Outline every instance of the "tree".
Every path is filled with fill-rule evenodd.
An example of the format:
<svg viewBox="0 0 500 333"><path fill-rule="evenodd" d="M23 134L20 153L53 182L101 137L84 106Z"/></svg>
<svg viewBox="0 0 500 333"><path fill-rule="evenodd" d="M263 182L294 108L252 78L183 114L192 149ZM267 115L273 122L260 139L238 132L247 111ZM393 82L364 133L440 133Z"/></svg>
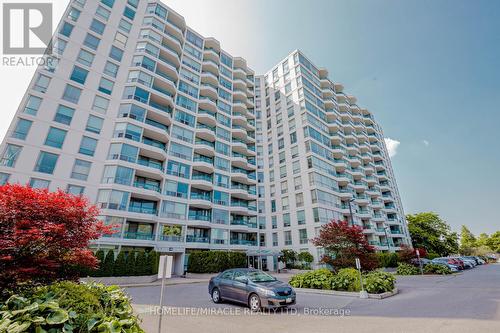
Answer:
<svg viewBox="0 0 500 333"><path fill-rule="evenodd" d="M148 265L147 256L145 252L146 251L139 251L137 256L136 258L135 275L139 275L140 276L144 275L148 275L149 268Z"/></svg>
<svg viewBox="0 0 500 333"><path fill-rule="evenodd" d="M50 192L45 189L35 189L17 184L7 184L0 187L0 290L16 286L20 283L28 281L32 284L49 282L62 279L77 279L83 268L97 268L98 260L88 248L90 241L97 239L103 235L111 233L111 228L106 226L97 219L98 209L89 203L85 197L68 194L60 190L56 192Z"/></svg>
<svg viewBox="0 0 500 333"><path fill-rule="evenodd" d="M98 262L98 269L91 273L92 276L96 276L99 277L104 276L103 270L105 257L105 254L103 250L98 250L97 252L96 250L95 256Z"/></svg>
<svg viewBox="0 0 500 333"><path fill-rule="evenodd" d="M500 252L500 231L496 231L495 233L491 234L487 240L486 239L485 245L489 247L492 251L499 252Z"/></svg>
<svg viewBox="0 0 500 333"><path fill-rule="evenodd" d="M127 271L126 264L126 257L125 252L121 251L120 251L117 256L114 265L113 272L113 276L125 276Z"/></svg>
<svg viewBox="0 0 500 333"><path fill-rule="evenodd" d="M355 266L355 258L359 258L363 269L366 270L371 270L377 267L378 263L374 247L370 246L363 233L362 227L355 225L350 226L347 221L333 221L322 226L318 236L311 241L316 246L324 248L325 252L321 260L325 263L330 264L336 269Z"/></svg>
<svg viewBox="0 0 500 333"><path fill-rule="evenodd" d="M476 243L477 246L487 246L487 241L488 243L489 238L488 234L484 233L481 233L478 237Z"/></svg>
<svg viewBox="0 0 500 333"><path fill-rule="evenodd" d="M135 274L136 260L136 256L137 252L135 251L131 251L127 254L126 261L126 268L125 275L127 276L131 276Z"/></svg>
<svg viewBox="0 0 500 333"><path fill-rule="evenodd" d="M297 257L298 261L305 263L306 268L310 268L310 264L313 262L314 258L312 254L306 251L303 251L299 253Z"/></svg>
<svg viewBox="0 0 500 333"><path fill-rule="evenodd" d="M412 215L411 214L407 215L408 227L413 243L413 247L424 248L430 253L434 253L442 256L446 256L458 252L458 237L456 233L451 231L451 229L449 225L439 217L439 215L433 212L425 212Z"/></svg>
<svg viewBox="0 0 500 333"><path fill-rule="evenodd" d="M110 277L113 276L114 265L115 263L114 252L115 251L111 250L107 252L107 253L102 264L102 276L106 277Z"/></svg>
<svg viewBox="0 0 500 333"><path fill-rule="evenodd" d="M153 275L158 273L159 257L159 253L155 251L151 250L153 251L149 251L147 257L149 269L149 273L147 274L153 274Z"/></svg>
<svg viewBox="0 0 500 333"><path fill-rule="evenodd" d="M284 249L280 252L282 252L282 254L279 259L280 261L284 263L287 268L293 268L293 266L295 262L297 259L297 252L293 250L289 249Z"/></svg>
<svg viewBox="0 0 500 333"><path fill-rule="evenodd" d="M462 225L461 229L460 240L460 252L469 254L470 253L472 248L476 247L476 239L475 237L465 225Z"/></svg>

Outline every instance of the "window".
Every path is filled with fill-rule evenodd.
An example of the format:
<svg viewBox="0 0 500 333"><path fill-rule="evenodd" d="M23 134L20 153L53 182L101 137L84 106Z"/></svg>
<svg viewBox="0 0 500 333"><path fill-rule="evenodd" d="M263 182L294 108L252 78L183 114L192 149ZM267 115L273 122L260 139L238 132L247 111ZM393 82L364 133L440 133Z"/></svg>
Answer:
<svg viewBox="0 0 500 333"><path fill-rule="evenodd" d="M111 8L113 7L115 0L101 0L101 4L102 3Z"/></svg>
<svg viewBox="0 0 500 333"><path fill-rule="evenodd" d="M64 142L67 131L59 129L51 126L48 133L44 144L55 148L61 148Z"/></svg>
<svg viewBox="0 0 500 333"><path fill-rule="evenodd" d="M83 136L82 139L79 150L79 153L90 156L94 155L98 140L90 137Z"/></svg>
<svg viewBox="0 0 500 333"><path fill-rule="evenodd" d="M299 238L300 244L306 244L308 243L307 230L308 229L299 229Z"/></svg>
<svg viewBox="0 0 500 333"><path fill-rule="evenodd" d="M103 97L96 95L93 103L92 110L105 114L107 111L109 104L109 100Z"/></svg>
<svg viewBox="0 0 500 333"><path fill-rule="evenodd" d="M300 161L297 160L292 163L293 173L293 174L297 174L300 173L301 170L300 165Z"/></svg>
<svg viewBox="0 0 500 333"><path fill-rule="evenodd" d="M50 184L50 181L36 178L31 178L30 181L29 186L35 189L48 189Z"/></svg>
<svg viewBox="0 0 500 333"><path fill-rule="evenodd" d="M169 155L173 156L187 160L191 160L192 158L192 148L173 142L170 143Z"/></svg>
<svg viewBox="0 0 500 333"><path fill-rule="evenodd" d="M83 195L85 187L76 185L69 184L67 187L67 191L66 192L73 195Z"/></svg>
<svg viewBox="0 0 500 333"><path fill-rule="evenodd" d="M125 47L128 39L127 36L119 32L117 32L115 36L114 42L115 42L123 47Z"/></svg>
<svg viewBox="0 0 500 333"><path fill-rule="evenodd" d="M105 66L104 69L104 74L108 75L114 78L116 78L119 68L119 66L109 61L107 61Z"/></svg>
<svg viewBox="0 0 500 333"><path fill-rule="evenodd" d="M35 96L29 95L28 99L27 100L26 105L24 109L24 113L32 115L36 115L39 108L41 104L42 100L41 98Z"/></svg>
<svg viewBox="0 0 500 333"><path fill-rule="evenodd" d="M124 51L114 46L112 46L110 50L109 57L119 62L121 62L123 55L123 53Z"/></svg>
<svg viewBox="0 0 500 333"><path fill-rule="evenodd" d="M71 80L81 84L85 84L86 79L88 74L88 71L84 69L77 66L74 66L73 71L70 77Z"/></svg>
<svg viewBox="0 0 500 333"><path fill-rule="evenodd" d="M203 44L203 39L191 31L189 30L187 30L186 35L186 39L191 43L199 48L202 48Z"/></svg>
<svg viewBox="0 0 500 333"><path fill-rule="evenodd" d="M134 171L133 169L120 166L108 166L110 165L104 167L103 177L101 182L106 184L113 183L125 185L130 186L132 182Z"/></svg>
<svg viewBox="0 0 500 333"><path fill-rule="evenodd" d="M71 85L67 84L62 98L63 99L69 102L76 104L78 104L82 90L78 88Z"/></svg>
<svg viewBox="0 0 500 333"><path fill-rule="evenodd" d="M130 32L132 28L132 24L127 21L123 19L121 19L118 27L123 31L127 33L131 33Z"/></svg>
<svg viewBox="0 0 500 333"><path fill-rule="evenodd" d="M182 127L175 125L173 125L171 133L172 136L183 141L187 142L192 143L194 135L193 131L191 131Z"/></svg>
<svg viewBox="0 0 500 333"><path fill-rule="evenodd" d="M14 167L18 157L22 149L22 147L17 145L7 144L1 158L0 163L1 166L12 167Z"/></svg>
<svg viewBox="0 0 500 333"><path fill-rule="evenodd" d="M302 181L300 176L294 178L294 186L295 190L299 190L302 189Z"/></svg>
<svg viewBox="0 0 500 333"><path fill-rule="evenodd" d="M33 87L33 89L39 92L44 93L45 93L47 89L51 79L50 77L40 74L39 74L35 83Z"/></svg>
<svg viewBox="0 0 500 333"><path fill-rule="evenodd" d="M285 231L284 234L284 245L292 245L292 240L291 231Z"/></svg>
<svg viewBox="0 0 500 333"><path fill-rule="evenodd" d="M127 0L127 3L132 6L132 7L137 8L139 3L139 0Z"/></svg>
<svg viewBox="0 0 500 333"><path fill-rule="evenodd" d="M305 211L303 210L299 211L297 211L297 221L298 225L302 225L305 224L306 220L305 222Z"/></svg>
<svg viewBox="0 0 500 333"><path fill-rule="evenodd" d="M186 97L181 95L177 95L176 104L185 108L191 111L197 112L197 103L190 99Z"/></svg>
<svg viewBox="0 0 500 333"><path fill-rule="evenodd" d="M167 168L166 173L172 175L179 177L190 179L190 167L189 165L170 160L167 165Z"/></svg>
<svg viewBox="0 0 500 333"><path fill-rule="evenodd" d="M99 5L96 11L96 16L100 17L107 21L108 20L111 13L110 11L105 8Z"/></svg>
<svg viewBox="0 0 500 333"><path fill-rule="evenodd" d="M108 157L108 159L118 159L129 162L134 163L136 162L138 153L138 148L131 145L125 144L114 143L110 145L110 147ZM149 164L144 164L147 165Z"/></svg>
<svg viewBox="0 0 500 333"><path fill-rule="evenodd" d="M71 178L86 181L90 172L92 162L84 161L85 160L76 159L72 170L71 177Z"/></svg>
<svg viewBox="0 0 500 333"><path fill-rule="evenodd" d="M108 209L121 210L126 210L127 204L129 200L129 194L130 193L116 190L99 190L98 194L97 203L100 208Z"/></svg>
<svg viewBox="0 0 500 333"><path fill-rule="evenodd" d="M303 207L304 203L303 193L298 193L295 195L296 203L296 207Z"/></svg>
<svg viewBox="0 0 500 333"><path fill-rule="evenodd" d="M287 197L283 197L281 200L282 206L282 210L288 210L289 208L289 198Z"/></svg>
<svg viewBox="0 0 500 333"><path fill-rule="evenodd" d="M180 82L179 80L179 90L184 93L185 93L193 97L198 98L198 89L191 85L181 80Z"/></svg>
<svg viewBox="0 0 500 333"><path fill-rule="evenodd" d="M78 62L86 66L91 67L92 64L95 56L91 53L87 51L82 49L83 50L80 50L78 57L76 60Z"/></svg>
<svg viewBox="0 0 500 333"><path fill-rule="evenodd" d="M61 28L59 32L61 34L69 38L73 30L74 26L71 24L67 22L65 22Z"/></svg>
<svg viewBox="0 0 500 333"><path fill-rule="evenodd" d="M86 37L83 44L84 45L94 50L97 50L98 47L100 42L100 39L88 33L86 36Z"/></svg>
<svg viewBox="0 0 500 333"><path fill-rule="evenodd" d="M114 82L105 78L101 78L101 81L100 81L98 90L109 95L111 95L114 86Z"/></svg>
<svg viewBox="0 0 500 333"><path fill-rule="evenodd" d="M184 183L179 182L170 180L166 180L164 188L164 192L166 195L181 198L186 198L188 197L188 193L189 185Z"/></svg>
<svg viewBox="0 0 500 333"><path fill-rule="evenodd" d="M90 114L87 122L86 129L86 130L93 133L100 134L104 120L101 118L91 115Z"/></svg>
<svg viewBox="0 0 500 333"><path fill-rule="evenodd" d="M195 117L187 113L183 112L179 110L176 110L174 117L176 121L178 121L183 124L193 127L195 126Z"/></svg>
<svg viewBox="0 0 500 333"><path fill-rule="evenodd" d="M67 42L59 38L55 41L54 45L54 49L56 54L61 55L63 54L65 49L67 45Z"/></svg>
<svg viewBox="0 0 500 333"><path fill-rule="evenodd" d="M276 233L272 233L272 239L273 245L274 247L278 246L278 234Z"/></svg>
<svg viewBox="0 0 500 333"><path fill-rule="evenodd" d="M123 14L125 17L133 21L135 17L136 12L132 9L131 8L126 6Z"/></svg>
<svg viewBox="0 0 500 333"><path fill-rule="evenodd" d="M32 125L32 121L27 120L25 119L19 118L13 133L12 132L12 137L17 139L24 140L25 140L27 136Z"/></svg>
<svg viewBox="0 0 500 333"><path fill-rule="evenodd" d="M42 151L41 151L35 166L35 170L34 171L43 173L52 174L55 168L59 155Z"/></svg>
<svg viewBox="0 0 500 333"><path fill-rule="evenodd" d="M186 220L187 205L182 203L173 202L167 201L163 201L162 204L162 208L159 216L166 217L180 219L184 220L185 218Z"/></svg>
<svg viewBox="0 0 500 333"><path fill-rule="evenodd" d="M296 132L294 132L290 134L290 140L291 144L295 144L297 141L297 137Z"/></svg>
<svg viewBox="0 0 500 333"><path fill-rule="evenodd" d="M75 109L61 105L59 105L56 114L55 113L54 121L67 125L70 125L73 116L75 111Z"/></svg>
<svg viewBox="0 0 500 333"><path fill-rule="evenodd" d="M289 213L285 213L284 215L283 213L283 226L286 227L290 227L291 224L290 215Z"/></svg>
<svg viewBox="0 0 500 333"><path fill-rule="evenodd" d="M10 174L1 172L0 175L0 185L6 185L4 184L8 183L10 176Z"/></svg>
<svg viewBox="0 0 500 333"><path fill-rule="evenodd" d="M90 26L90 30L95 32L99 34L100 35L102 35L105 29L106 25L100 21L95 19L93 19L91 24Z"/></svg>

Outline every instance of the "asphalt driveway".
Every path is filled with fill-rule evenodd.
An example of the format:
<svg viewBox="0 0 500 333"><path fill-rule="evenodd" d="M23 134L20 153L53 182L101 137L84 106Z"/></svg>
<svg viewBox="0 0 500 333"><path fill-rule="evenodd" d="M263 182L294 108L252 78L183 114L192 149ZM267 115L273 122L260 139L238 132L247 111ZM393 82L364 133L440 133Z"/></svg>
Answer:
<svg viewBox="0 0 500 333"><path fill-rule="evenodd" d="M400 294L383 300L364 299L336 296L298 293L296 306L290 307L299 314L318 314L317 309L330 309L319 314L323 315L343 313L348 312L350 316L401 318L443 318L456 319L499 320L500 328L500 264L478 266L478 267L453 276L409 276L397 278L397 284ZM203 308L240 309L239 305L227 303L221 304L213 304L209 297L206 283L195 283L191 284L167 286L166 290L164 306L180 308ZM159 304L160 287L156 286L125 288L133 300L133 304L144 309L148 306L154 306ZM339 312L331 310L344 310ZM289 311L282 314L290 314Z"/></svg>

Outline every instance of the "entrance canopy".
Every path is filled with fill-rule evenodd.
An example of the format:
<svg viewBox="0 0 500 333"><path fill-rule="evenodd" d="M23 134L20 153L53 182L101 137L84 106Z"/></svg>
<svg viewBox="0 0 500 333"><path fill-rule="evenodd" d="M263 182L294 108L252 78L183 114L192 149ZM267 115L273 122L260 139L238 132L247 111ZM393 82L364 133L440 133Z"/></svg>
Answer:
<svg viewBox="0 0 500 333"><path fill-rule="evenodd" d="M260 257L275 256L280 256L283 254L279 251L277 251L262 249L258 250L247 250L246 253L247 256L256 256Z"/></svg>

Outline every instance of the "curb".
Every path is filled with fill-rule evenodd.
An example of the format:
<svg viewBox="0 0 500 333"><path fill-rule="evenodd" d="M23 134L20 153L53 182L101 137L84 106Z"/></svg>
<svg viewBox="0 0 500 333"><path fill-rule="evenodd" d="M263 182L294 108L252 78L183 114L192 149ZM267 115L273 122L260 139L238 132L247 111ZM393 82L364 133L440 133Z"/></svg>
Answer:
<svg viewBox="0 0 500 333"><path fill-rule="evenodd" d="M161 286L161 282L156 282L154 283L134 284L116 284L120 287L125 288L146 287L157 286ZM198 281L186 281L169 283L165 283L165 286L180 285L187 284L204 283L208 283L209 280L202 280Z"/></svg>
<svg viewBox="0 0 500 333"><path fill-rule="evenodd" d="M360 294L361 293L357 292L337 291L331 290L311 289L307 288L294 288L296 292L300 292L310 294L316 294L336 296L342 296L354 298L360 298ZM399 289L395 288L391 291L380 294L368 294L368 299L382 299L394 296L399 293Z"/></svg>

